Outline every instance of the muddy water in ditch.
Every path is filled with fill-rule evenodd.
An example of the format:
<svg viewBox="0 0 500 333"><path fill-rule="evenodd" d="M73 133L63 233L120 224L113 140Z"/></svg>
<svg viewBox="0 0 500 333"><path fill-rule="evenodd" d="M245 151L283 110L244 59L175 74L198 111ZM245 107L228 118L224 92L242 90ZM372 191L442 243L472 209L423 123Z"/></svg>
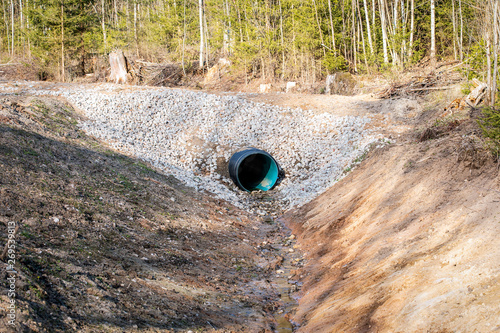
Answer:
<svg viewBox="0 0 500 333"><path fill-rule="evenodd" d="M280 333L286 333L294 331L295 326L290 319L294 312L297 305L296 295L300 285L298 281L298 276L296 276L296 270L302 266L302 254L296 249L294 236L289 236L283 244L278 247L283 257L283 261L281 265L276 271L275 276L272 280L272 284L280 296L279 308L274 315L277 324L275 332ZM277 222L282 224L282 221Z"/></svg>
<svg viewBox="0 0 500 333"><path fill-rule="evenodd" d="M296 275L296 271L303 266L303 259L302 252L297 248L295 237L291 234L291 230L286 227L285 222L281 217L284 212L276 202L277 199L269 192L253 192L250 201L254 204L253 208L259 208L269 213L268 217L263 219L279 230L277 234L269 240L271 244L263 243L264 247L283 259L273 272L270 281L275 291L279 296L279 300L278 305L273 315L276 324L274 332L281 333L285 333L294 332L297 327L290 319L295 311L297 304L296 296L301 284L299 282L299 276Z"/></svg>

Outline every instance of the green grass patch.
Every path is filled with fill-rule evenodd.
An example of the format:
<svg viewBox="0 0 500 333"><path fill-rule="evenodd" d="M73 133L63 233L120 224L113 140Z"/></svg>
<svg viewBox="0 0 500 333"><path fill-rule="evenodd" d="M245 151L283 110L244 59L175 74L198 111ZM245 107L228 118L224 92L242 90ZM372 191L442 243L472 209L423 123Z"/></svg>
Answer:
<svg viewBox="0 0 500 333"><path fill-rule="evenodd" d="M39 154L35 151L29 148L25 148L27 149L23 149L23 153L26 155L35 156L39 156Z"/></svg>
<svg viewBox="0 0 500 333"><path fill-rule="evenodd" d="M155 171L147 166L147 165L141 162L137 162L133 164L139 168L141 174L146 174L155 173Z"/></svg>
<svg viewBox="0 0 500 333"><path fill-rule="evenodd" d="M482 130L483 135L486 139L486 145L490 150L497 160L499 160L500 154L500 110L494 108L488 107L482 108L482 117L478 121L479 126Z"/></svg>

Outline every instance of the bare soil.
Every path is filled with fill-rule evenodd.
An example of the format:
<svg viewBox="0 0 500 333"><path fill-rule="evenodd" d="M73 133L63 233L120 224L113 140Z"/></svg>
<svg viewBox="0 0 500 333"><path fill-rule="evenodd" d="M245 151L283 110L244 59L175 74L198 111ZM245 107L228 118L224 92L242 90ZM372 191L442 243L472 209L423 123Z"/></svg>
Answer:
<svg viewBox="0 0 500 333"><path fill-rule="evenodd" d="M0 227L6 231L8 222L15 221L19 227L16 237L18 319L15 330L29 332L197 332L270 332L274 331L327 332L490 332L500 329L500 292L499 285L500 178L497 165L483 144L474 114L467 111L443 119L439 117L448 103L460 95L458 85L456 90L432 93L425 100L405 99L380 100L368 94L349 97L284 93L244 94L250 100L284 106L305 108L341 115L369 115L373 129L382 131L391 144L373 149L349 175L312 202L285 214L285 223L293 229L293 236L281 222L248 214L205 193L198 193L142 162L109 149L106 144L84 135L75 124L84 117L60 99L19 96L0 98ZM5 306L0 311L0 330L7 330ZM3 290L7 290L5 263L0 261ZM1 231L0 244L6 243L8 233ZM2 305L9 301L5 291L1 293ZM302 250L306 255L306 262L301 261ZM290 307L298 297L298 307Z"/></svg>
<svg viewBox="0 0 500 333"><path fill-rule="evenodd" d="M279 298L269 279L283 260L280 249L274 244L282 245L288 234L277 221L250 215L231 205L184 186L171 176L165 175L137 160L108 149L105 144L87 136L77 128L77 122L83 118L63 101L52 98L17 97L0 98L0 228L0 244L6 244L8 223L14 221L19 228L16 234L16 326L12 328L7 323L8 285L7 260L1 262L2 300L0 330L35 332L93 332L152 331L269 332L277 325L272 314L280 309Z"/></svg>
<svg viewBox="0 0 500 333"><path fill-rule="evenodd" d="M297 273L304 277L298 308L293 318L300 326L299 332L492 332L500 330L500 243L498 236L500 229L500 177L498 165L485 147L475 120L476 112L457 115L447 119L436 121L436 116L442 109L419 114L412 129L393 144L372 151L360 166L318 198L297 210L288 212L286 219L298 237L298 243L306 253L306 266ZM434 134L429 136L421 135L429 131Z"/></svg>

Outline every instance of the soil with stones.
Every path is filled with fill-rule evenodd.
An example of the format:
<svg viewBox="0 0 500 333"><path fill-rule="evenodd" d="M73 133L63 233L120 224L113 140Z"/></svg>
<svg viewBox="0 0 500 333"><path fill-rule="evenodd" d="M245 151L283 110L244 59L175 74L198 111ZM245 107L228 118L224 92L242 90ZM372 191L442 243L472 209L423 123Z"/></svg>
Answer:
<svg viewBox="0 0 500 333"><path fill-rule="evenodd" d="M348 175L308 204L286 213L284 223L292 228L293 235L271 216L255 216L213 196L198 192L145 163L117 152L79 130L77 123L86 120L61 99L11 94L0 99L0 228L0 244L6 244L12 221L16 225L15 270L9 268L8 251L2 252L0 330L8 329L9 276L16 277L16 331L55 332L158 332L273 332L490 332L500 330L499 250L500 182L498 166L485 146L473 112L467 110L442 118L443 108L459 95L459 87L454 91L437 92L424 99L379 100L368 95L349 97L291 94L245 94L248 100L287 106L301 106L338 115L368 115L372 120L371 126L380 128L389 141L382 147L375 147L348 170ZM272 202L273 196L257 194L259 201Z"/></svg>
<svg viewBox="0 0 500 333"><path fill-rule="evenodd" d="M276 324L272 314L280 309L279 298L269 279L284 260L278 247L288 235L279 222L251 215L227 203L196 192L138 160L116 153L101 142L85 135L76 125L83 118L66 103L55 98L13 96L0 99L0 244L6 244L9 222L17 225L14 270L9 269L8 256L1 261L2 305L9 304L7 277L15 276L16 327L9 326L6 306L0 310L0 330L47 332L198 331L224 332L228 331L261 332L272 331Z"/></svg>

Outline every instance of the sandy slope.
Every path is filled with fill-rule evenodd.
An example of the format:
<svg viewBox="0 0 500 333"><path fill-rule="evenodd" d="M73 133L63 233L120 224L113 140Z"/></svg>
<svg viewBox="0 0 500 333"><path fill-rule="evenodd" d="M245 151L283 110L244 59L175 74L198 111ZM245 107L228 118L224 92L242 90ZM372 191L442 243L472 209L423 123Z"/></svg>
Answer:
<svg viewBox="0 0 500 333"><path fill-rule="evenodd" d="M288 213L288 219L307 254L308 264L300 273L304 275L304 285L295 319L301 326L298 332L492 332L500 330L500 204L500 179L498 168L477 141L478 128L470 118L437 139L418 142L409 134L407 140L372 152L360 167L319 197L299 210Z"/></svg>

